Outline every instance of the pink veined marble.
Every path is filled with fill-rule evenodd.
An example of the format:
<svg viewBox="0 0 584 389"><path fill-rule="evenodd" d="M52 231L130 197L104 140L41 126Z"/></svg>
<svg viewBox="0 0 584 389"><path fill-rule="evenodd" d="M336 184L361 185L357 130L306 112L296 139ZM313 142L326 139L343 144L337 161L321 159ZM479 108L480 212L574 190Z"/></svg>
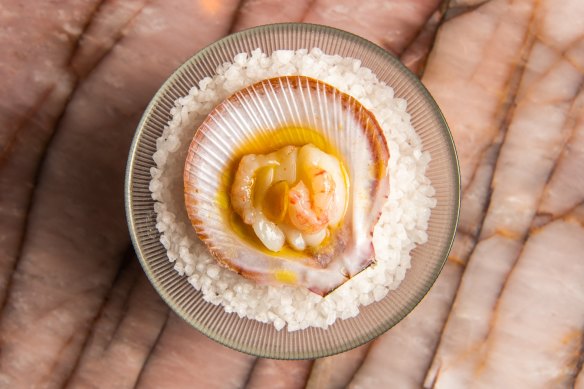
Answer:
<svg viewBox="0 0 584 389"><path fill-rule="evenodd" d="M94 387L307 388L434 387L439 388L526 387L583 388L584 286L584 96L584 3L579 0L481 0L353 1L204 0L169 2L159 0L38 2L33 8L26 1L6 0L0 8L0 80L0 261L0 387ZM299 21L325 24L354 32L395 53L418 74L440 105L453 132L461 164L463 196L459 230L449 261L431 292L406 319L374 342L343 354L314 361L276 361L257 359L225 348L198 333L168 311L137 266L125 224L122 190L127 152L138 121L148 101L171 71L197 50L233 31L264 23Z"/></svg>

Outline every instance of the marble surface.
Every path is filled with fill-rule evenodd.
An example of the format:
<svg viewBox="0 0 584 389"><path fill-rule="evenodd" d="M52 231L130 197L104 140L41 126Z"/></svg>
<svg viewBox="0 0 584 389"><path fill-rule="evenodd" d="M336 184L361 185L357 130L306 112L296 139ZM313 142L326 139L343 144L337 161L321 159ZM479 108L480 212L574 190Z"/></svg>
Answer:
<svg viewBox="0 0 584 389"><path fill-rule="evenodd" d="M580 0L422 0L412 1L298 0L176 0L66 0L55 2L3 1L0 5L0 299L0 387L21 388L97 387L282 388L462 388L475 387L584 388L584 89L584 3ZM419 75L440 105L453 132L461 164L463 195L460 225L452 254L432 291L404 321L373 342L346 353L313 361L277 361L255 358L220 346L186 325L164 305L143 275L130 243L125 220L122 193L127 152L140 115L151 97L170 72L197 50L230 32L256 25L284 21L303 21L331 25L362 35L396 54Z"/></svg>

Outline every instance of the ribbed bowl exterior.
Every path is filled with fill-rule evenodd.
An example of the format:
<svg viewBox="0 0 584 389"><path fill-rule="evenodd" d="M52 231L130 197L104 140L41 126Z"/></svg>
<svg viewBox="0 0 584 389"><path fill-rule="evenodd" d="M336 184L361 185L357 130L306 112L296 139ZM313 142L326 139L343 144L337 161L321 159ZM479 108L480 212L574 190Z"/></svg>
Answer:
<svg viewBox="0 0 584 389"><path fill-rule="evenodd" d="M216 42L197 53L170 76L154 97L144 114L137 130L128 160L125 191L127 215L130 233L139 259L149 279L162 297L176 313L201 332L222 344L240 351L258 356L282 359L305 359L322 357L342 352L366 343L389 329L402 319L420 302L437 278L446 260L454 238L458 217L460 201L459 169L454 144L446 123L437 105L417 77L410 72L390 53L362 38L343 31L322 26L297 23L285 23L258 27L231 35ZM429 241L412 251L412 266L398 289L389 293L383 300L361 308L359 316L346 320L338 320L326 330L313 328L292 332L275 330L273 326L226 313L221 306L216 306L204 301L202 295L174 270L160 241L153 201L149 189L151 167L155 166L152 156L156 150L156 142L170 118L170 111L176 99L188 94L189 89L205 77L214 75L216 67L232 59L238 53L251 51L257 48L268 54L277 49L319 48L325 53L360 59L363 65L371 69L380 80L393 87L396 96L406 99L414 128L422 140L423 150L431 153L432 159L426 173L436 191L437 204L430 217L428 231Z"/></svg>

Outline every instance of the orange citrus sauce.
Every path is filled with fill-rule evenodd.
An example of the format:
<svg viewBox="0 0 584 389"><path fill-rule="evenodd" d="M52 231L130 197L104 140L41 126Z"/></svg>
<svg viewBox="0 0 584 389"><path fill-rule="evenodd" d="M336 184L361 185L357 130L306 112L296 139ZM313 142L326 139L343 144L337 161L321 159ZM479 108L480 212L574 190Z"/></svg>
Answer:
<svg viewBox="0 0 584 389"><path fill-rule="evenodd" d="M241 158L248 154L268 154L290 145L300 147L310 143L338 159L345 179L345 186L348 190L349 179L340 153L318 132L309 128L301 127L285 127L268 133L260 131L251 139L241 144L234 154L234 161L222 175L220 189L217 195L216 201L222 212L223 216L234 233L244 241L268 255L284 256L292 259L306 257L313 249L308 248L303 252L296 251L285 244L283 248L277 253L268 250L257 237L251 226L244 223L240 216L232 209L230 196L231 188ZM330 241L331 235L331 230L320 246L326 246ZM350 195L347 191L347 200Z"/></svg>

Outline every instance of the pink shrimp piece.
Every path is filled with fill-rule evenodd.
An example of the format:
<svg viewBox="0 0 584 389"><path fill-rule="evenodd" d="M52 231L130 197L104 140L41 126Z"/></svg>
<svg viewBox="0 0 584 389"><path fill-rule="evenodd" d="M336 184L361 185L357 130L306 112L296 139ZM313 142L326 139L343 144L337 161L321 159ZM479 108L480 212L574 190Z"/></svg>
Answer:
<svg viewBox="0 0 584 389"><path fill-rule="evenodd" d="M312 195L305 183L302 181L289 190L289 204L288 213L290 221L297 229L304 233L312 234L320 231L328 225L329 221L329 211L333 203L335 183L330 174L324 170L320 169L316 169L311 178L311 183Z"/></svg>
<svg viewBox="0 0 584 389"><path fill-rule="evenodd" d="M232 205L234 209L242 218L246 224L252 224L255 220L257 212L253 206L252 196L253 194L253 186L255 179L255 173L261 166L261 157L251 154L243 157L240 162L231 191L231 195Z"/></svg>

